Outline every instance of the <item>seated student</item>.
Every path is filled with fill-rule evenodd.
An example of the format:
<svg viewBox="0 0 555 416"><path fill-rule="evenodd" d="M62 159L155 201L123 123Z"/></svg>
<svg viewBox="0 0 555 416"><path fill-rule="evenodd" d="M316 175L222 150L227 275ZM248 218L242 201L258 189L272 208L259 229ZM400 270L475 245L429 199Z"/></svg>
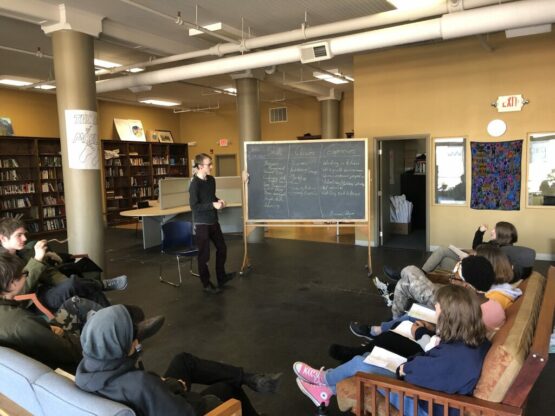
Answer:
<svg viewBox="0 0 555 416"><path fill-rule="evenodd" d="M350 329L352 333L369 341L365 346L353 347L331 344L329 352L331 357L341 361L346 361L356 355L360 355L371 351L376 345L406 357L423 350L425 342L414 342L391 331L397 327L400 323L409 320L415 322L412 329L417 340L424 335L430 326L411 318L406 313L397 318L377 326L355 322L351 322ZM505 313L502 306L494 299L490 299L487 295L487 291L494 286L495 275L492 266L484 257L476 256L470 256L463 261L459 270L459 274L465 277L463 281L458 278L451 279L451 283L455 285L463 285L476 295L480 302L484 324L487 331L488 337L492 337L495 333L505 322ZM435 301L435 292L427 306Z"/></svg>
<svg viewBox="0 0 555 416"><path fill-rule="evenodd" d="M322 403L328 405L331 397L335 394L336 383L355 375L358 371L400 378L418 386L447 393L470 395L479 379L483 362L490 345L486 337L486 330L482 318L482 312L478 298L470 291L462 287L454 285L447 285L438 290L435 306L437 319L437 337L435 346L423 354L410 357L407 362L398 367L396 373L364 362L366 356L357 356L350 361L333 369L318 370L298 361L293 366L300 390L318 406Z"/></svg>
<svg viewBox="0 0 555 416"><path fill-rule="evenodd" d="M447 247L439 247L433 251L422 267L422 269L425 273L429 273L438 269L440 270L451 271L460 260L457 254ZM491 231L491 239L486 243L500 247L511 246L518 241L518 234L515 226L508 222L502 221L497 223ZM473 251L481 244L483 244L483 236L488 228L487 224L481 224L475 233L472 244ZM400 279L400 273L388 266L384 266L383 270L386 275L395 280Z"/></svg>
<svg viewBox="0 0 555 416"><path fill-rule="evenodd" d="M25 246L27 239L25 235L26 232L23 221L12 218L1 218L0 223L0 253L5 252L17 255L26 263L25 270L29 273L23 293L29 293L36 292L39 299L46 307L52 311L58 310L64 301L73 296L77 296L89 299L105 307L111 304L101 291L112 290L124 290L127 285L127 276L123 275L112 279L100 280L88 278L81 278L75 275L68 277L55 267L49 264L47 260L49 254L46 240L39 240L32 249ZM89 259L87 263L93 263Z"/></svg>
<svg viewBox="0 0 555 416"><path fill-rule="evenodd" d="M83 359L79 365L76 375L76 385L82 389L125 404L133 409L138 415L147 416L163 415L168 416L176 415L198 416L203 415L224 401L232 397L241 401L243 416L254 416L258 414L240 386L245 385L258 392L276 392L282 374L253 374L244 372L242 368L198 358L190 354L182 353L174 357L163 378L137 367L137 363L141 349L132 320L127 310L119 304L97 311L86 323L81 335L81 342L83 349ZM205 384L209 386L198 394L190 391L193 383Z"/></svg>
<svg viewBox="0 0 555 416"><path fill-rule="evenodd" d="M35 359L54 369L59 368L74 373L78 364L82 358L79 337L75 334L64 330L56 325L52 325L39 315L26 308L26 302L14 301L14 297L22 293L26 283L27 273L24 269L24 264L21 259L14 255L7 253L0 253L0 345L11 348L19 352ZM129 308L134 315L136 322L143 321L138 324L142 334L151 335L159 329L163 322L163 316L144 321L144 315L137 314L138 308Z"/></svg>

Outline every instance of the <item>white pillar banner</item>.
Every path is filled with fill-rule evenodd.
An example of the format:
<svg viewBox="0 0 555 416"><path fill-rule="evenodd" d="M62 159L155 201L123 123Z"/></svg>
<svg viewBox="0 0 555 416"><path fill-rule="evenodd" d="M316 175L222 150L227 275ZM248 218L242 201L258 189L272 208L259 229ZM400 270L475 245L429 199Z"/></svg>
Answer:
<svg viewBox="0 0 555 416"><path fill-rule="evenodd" d="M97 118L97 112L88 110L65 110L66 132L69 168L74 169L78 169L99 170L99 148Z"/></svg>

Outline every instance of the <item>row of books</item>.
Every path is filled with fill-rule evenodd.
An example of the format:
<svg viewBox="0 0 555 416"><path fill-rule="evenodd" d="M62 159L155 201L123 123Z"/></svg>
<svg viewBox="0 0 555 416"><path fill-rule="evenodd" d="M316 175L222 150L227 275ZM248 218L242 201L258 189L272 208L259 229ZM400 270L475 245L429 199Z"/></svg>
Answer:
<svg viewBox="0 0 555 416"><path fill-rule="evenodd" d="M46 182L41 184L41 191L44 192L58 192L63 193L63 182L58 182L54 183L50 182Z"/></svg>
<svg viewBox="0 0 555 416"><path fill-rule="evenodd" d="M56 169L50 168L46 168L48 169L41 169L40 174L41 179L57 179L58 177L58 175Z"/></svg>
<svg viewBox="0 0 555 416"><path fill-rule="evenodd" d="M17 160L12 158L13 159L4 159L0 160L0 167L4 168L19 167Z"/></svg>
<svg viewBox="0 0 555 416"><path fill-rule="evenodd" d="M61 167L62 163L61 156L42 156L40 160L40 166L43 167Z"/></svg>
<svg viewBox="0 0 555 416"><path fill-rule="evenodd" d="M152 159L154 165L167 164L169 163L169 159L168 156L153 156Z"/></svg>
<svg viewBox="0 0 555 416"><path fill-rule="evenodd" d="M19 178L18 174L16 170L8 170L6 171L0 171L0 180L5 181L10 181L19 180Z"/></svg>
<svg viewBox="0 0 555 416"><path fill-rule="evenodd" d="M149 161L145 161L142 157L139 157L135 158L130 158L130 164L133 166L149 166L150 164L150 162Z"/></svg>
<svg viewBox="0 0 555 416"><path fill-rule="evenodd" d="M167 169L165 167L161 167L159 168L155 168L154 170L154 174L157 175L166 175L167 173Z"/></svg>
<svg viewBox="0 0 555 416"><path fill-rule="evenodd" d="M44 207L43 210L43 217L52 217L61 216L65 215L65 207L63 206L57 206L55 207Z"/></svg>
<svg viewBox="0 0 555 416"><path fill-rule="evenodd" d="M107 167L106 170L106 176L113 177L121 177L125 176L123 168L117 168Z"/></svg>
<svg viewBox="0 0 555 416"><path fill-rule="evenodd" d="M44 222L44 229L48 231L62 229L66 228L66 225L65 218L60 218L56 219L52 219L46 220Z"/></svg>
<svg viewBox="0 0 555 416"><path fill-rule="evenodd" d="M27 182L21 184L5 185L0 187L0 195L9 195L20 194L35 193L35 186L34 182Z"/></svg>
<svg viewBox="0 0 555 416"><path fill-rule="evenodd" d="M115 159L109 159L105 161L105 166L122 166L122 163L121 159L117 158L113 158Z"/></svg>
<svg viewBox="0 0 555 416"><path fill-rule="evenodd" d="M48 195L43 197L43 205L50 205L65 204L64 197L60 195L61 196L56 197Z"/></svg>
<svg viewBox="0 0 555 416"><path fill-rule="evenodd" d="M2 209L24 208L30 207L32 206L32 202L30 198L28 197L22 197L20 198L4 199L1 201L1 205Z"/></svg>
<svg viewBox="0 0 555 416"><path fill-rule="evenodd" d="M134 198L140 197L140 198L144 197L148 197L152 196L152 188L150 187L141 187L137 188L134 188L131 193L131 196Z"/></svg>

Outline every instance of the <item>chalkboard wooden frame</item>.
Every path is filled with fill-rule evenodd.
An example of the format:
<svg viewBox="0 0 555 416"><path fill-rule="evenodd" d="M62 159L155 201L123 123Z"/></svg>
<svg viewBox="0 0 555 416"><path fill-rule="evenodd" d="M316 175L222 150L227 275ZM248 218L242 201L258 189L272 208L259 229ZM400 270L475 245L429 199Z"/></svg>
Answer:
<svg viewBox="0 0 555 416"><path fill-rule="evenodd" d="M354 162L359 164L363 161L364 167L361 175L360 170L356 179L358 186L364 186L364 192L358 196L355 201L358 211L350 213L357 217L338 217L341 213L331 217L325 216L316 217L314 216L309 216L301 218L260 218L260 214L255 218L251 218L249 207L249 189L250 175L245 187L245 222L249 224L266 223L284 223L291 224L305 222L332 222L367 223L369 220L369 202L368 194L369 190L368 181L368 139L337 139L315 140L293 141L266 141L244 142L244 151L245 171L249 174L249 151L256 148L249 146L279 146L288 145L290 149L294 148L297 149L308 146L315 150L319 148L322 151L331 147L335 144L343 145L345 151L351 153L353 149L360 145L360 152L352 156ZM345 197L340 196L336 196L337 200L345 201ZM333 197L325 196L329 200ZM323 197L319 194L318 199Z"/></svg>

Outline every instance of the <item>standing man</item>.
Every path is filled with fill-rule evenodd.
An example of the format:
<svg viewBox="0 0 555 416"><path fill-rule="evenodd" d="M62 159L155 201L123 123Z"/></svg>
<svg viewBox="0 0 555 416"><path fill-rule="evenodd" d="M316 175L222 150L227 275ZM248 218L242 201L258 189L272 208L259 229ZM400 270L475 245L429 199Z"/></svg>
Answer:
<svg viewBox="0 0 555 416"><path fill-rule="evenodd" d="M218 210L225 208L225 202L215 195L216 185L214 177L210 175L212 166L212 158L204 152L195 156L194 163L195 172L189 187L190 200L189 204L192 210L197 244L199 250L198 259L198 269L205 292L214 294L219 293L225 284L235 277L235 273L225 273L225 266L227 249L218 219ZM210 275L208 267L208 263L210 256L210 240L214 243L216 250L216 266L217 288L210 280Z"/></svg>

